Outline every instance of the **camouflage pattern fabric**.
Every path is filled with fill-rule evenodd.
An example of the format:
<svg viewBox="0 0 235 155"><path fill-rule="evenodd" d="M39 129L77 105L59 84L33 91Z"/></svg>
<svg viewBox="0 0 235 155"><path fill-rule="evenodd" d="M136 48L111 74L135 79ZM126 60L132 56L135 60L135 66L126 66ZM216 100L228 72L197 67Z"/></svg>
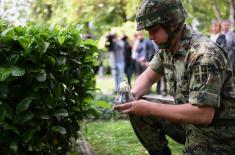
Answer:
<svg viewBox="0 0 235 155"><path fill-rule="evenodd" d="M170 122L156 117L152 117L150 116L144 117L133 115L129 115L129 118L133 128L136 134L140 141L146 149L150 152L160 152L162 148L166 147L168 143L168 142L165 136L166 134L176 141L182 144L186 143L185 142L186 133L183 125Z"/></svg>
<svg viewBox="0 0 235 155"><path fill-rule="evenodd" d="M175 104L179 104L190 103L196 106L211 106L216 109L213 121L210 125L185 125L186 135L185 154L192 155L226 155L235 154L235 100L231 94L232 88L232 69L231 64L226 54L219 46L215 44L208 38L200 34L192 33L189 27L186 27L180 42L179 49L175 52L170 51L172 50L160 49L150 63L151 68L158 73L165 75L170 88L175 100Z"/></svg>
<svg viewBox="0 0 235 155"><path fill-rule="evenodd" d="M143 0L141 5L138 8L136 15L137 25L137 29L138 31L152 26L156 24L156 23L166 25L170 27L178 27L176 26L180 23L182 23L185 21L187 14L180 0Z"/></svg>

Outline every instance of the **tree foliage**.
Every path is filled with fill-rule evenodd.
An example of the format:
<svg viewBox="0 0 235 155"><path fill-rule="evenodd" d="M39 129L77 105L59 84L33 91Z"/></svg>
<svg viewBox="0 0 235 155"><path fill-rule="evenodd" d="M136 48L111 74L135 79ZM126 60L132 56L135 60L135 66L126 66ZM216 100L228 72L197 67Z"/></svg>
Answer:
<svg viewBox="0 0 235 155"><path fill-rule="evenodd" d="M136 9L141 0L72 0L68 1L60 0L26 0L28 1L32 1L31 16L29 20L36 23L43 23L53 24L66 25L70 23L80 24L84 25L86 30L90 33L94 34L95 36L99 36L105 32L111 29L110 28L119 26L128 21L135 21L135 15ZM234 23L235 15L235 1L233 0L182 0L187 10L189 17L186 21L190 24L194 24L196 20L199 23L198 30L204 32L204 33L208 32L210 23L214 19L229 19Z"/></svg>
<svg viewBox="0 0 235 155"><path fill-rule="evenodd" d="M118 26L128 21L134 21L135 13L136 8L140 0L76 0L68 1L64 2L63 0L39 0L34 2L33 7L32 21L41 23L45 22L52 24L66 24L72 22L76 23L83 24L87 30L91 29L96 36L104 32L113 27Z"/></svg>
<svg viewBox="0 0 235 155"><path fill-rule="evenodd" d="M50 22L59 23L55 21L56 17L58 21L62 19L57 17L67 17L66 20L85 24L85 27L91 29L95 35L101 34L106 31L113 27L119 26L123 23L135 20L135 15L136 9L141 0L81 0L66 2L66 6L72 6L70 10L66 10L65 3L60 0L54 0L56 1L48 0L39 0L34 6L34 10L39 10L36 8L40 8L41 13L47 13L44 19L48 18ZM191 0L182 0L188 12L189 17L187 21L191 25L195 20L200 23L199 30L204 32L208 32L209 26L212 19L224 19L232 17L230 7L233 1L229 0L199 0L195 1ZM35 13L40 17L40 11ZM49 9L47 5L50 4L52 9ZM52 8L56 8L62 11L54 11L57 10ZM76 16L72 14L76 12ZM55 19L51 20L50 18Z"/></svg>
<svg viewBox="0 0 235 155"><path fill-rule="evenodd" d="M65 26L72 23L78 23L78 12L79 4L77 0L71 0L67 1L61 0L34 0L32 7L32 12L30 21L33 22L43 24L47 23L50 24L54 24L63 25Z"/></svg>
<svg viewBox="0 0 235 155"><path fill-rule="evenodd" d="M15 25L24 25L29 19L30 11L31 11L30 7L32 3L33 0L0 0L0 19L3 20L3 19L9 22L9 23L13 23Z"/></svg>
<svg viewBox="0 0 235 155"><path fill-rule="evenodd" d="M230 10L230 6L233 6L232 10L233 9L234 11L234 4L232 4L232 1L228 0L196 0L198 1L190 0L182 0L187 10L189 18L188 19L188 23L192 24L193 20L195 20L199 21L200 24L198 28L199 28L200 31L207 32L209 31L209 29L211 21L215 19L218 20L228 19L228 18L232 21L234 21L235 17L235 14Z"/></svg>

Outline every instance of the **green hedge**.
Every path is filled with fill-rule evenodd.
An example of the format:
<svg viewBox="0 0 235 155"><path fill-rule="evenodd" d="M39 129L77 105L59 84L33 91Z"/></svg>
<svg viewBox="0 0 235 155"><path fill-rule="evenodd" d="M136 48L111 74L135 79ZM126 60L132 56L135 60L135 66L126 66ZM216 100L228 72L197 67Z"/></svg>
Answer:
<svg viewBox="0 0 235 155"><path fill-rule="evenodd" d="M6 24L0 24L0 154L65 154L65 152L71 150L70 145L70 141L71 137L77 138L77 132L80 128L82 119L89 114L96 112L91 104L92 96L95 89L95 79L93 69L97 62L98 51L94 42L90 40L82 41L81 36L81 32L74 26L69 26L66 28L29 25L22 27L7 26Z"/></svg>

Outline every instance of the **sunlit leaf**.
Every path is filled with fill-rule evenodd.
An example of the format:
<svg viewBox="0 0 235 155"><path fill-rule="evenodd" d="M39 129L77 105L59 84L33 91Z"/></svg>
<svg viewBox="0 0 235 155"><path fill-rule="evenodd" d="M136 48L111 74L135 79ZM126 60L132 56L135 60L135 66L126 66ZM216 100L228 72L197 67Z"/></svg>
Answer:
<svg viewBox="0 0 235 155"><path fill-rule="evenodd" d="M6 37L8 34L10 37L14 38L14 30L11 26L10 28L8 28L2 32L1 31L1 36ZM9 35L9 34L10 34L11 35Z"/></svg>
<svg viewBox="0 0 235 155"><path fill-rule="evenodd" d="M88 39L84 41L84 44L88 45L97 46L98 43L99 42L91 39Z"/></svg>
<svg viewBox="0 0 235 155"><path fill-rule="evenodd" d="M56 62L55 58L51 56L47 56L47 58L53 66L57 63Z"/></svg>
<svg viewBox="0 0 235 155"><path fill-rule="evenodd" d="M59 36L58 39L58 43L59 41L60 45L64 45L63 44L65 40L65 36Z"/></svg>
<svg viewBox="0 0 235 155"><path fill-rule="evenodd" d="M24 49L27 49L30 43L30 38L22 36L18 37L17 39L21 45Z"/></svg>
<svg viewBox="0 0 235 155"><path fill-rule="evenodd" d="M44 43L44 48L43 52L44 54L47 50L50 44L51 43L45 42Z"/></svg>

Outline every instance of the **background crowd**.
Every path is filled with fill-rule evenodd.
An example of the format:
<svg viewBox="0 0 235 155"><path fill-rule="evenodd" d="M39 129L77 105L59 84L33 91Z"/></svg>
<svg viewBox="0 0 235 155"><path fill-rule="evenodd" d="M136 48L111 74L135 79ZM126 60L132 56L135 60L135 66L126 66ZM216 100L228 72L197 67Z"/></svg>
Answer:
<svg viewBox="0 0 235 155"><path fill-rule="evenodd" d="M111 31L106 37L106 47L108 52L107 53L110 64L111 72L113 78L115 82L115 85L114 90L116 91L118 90L118 86L121 81L125 79L127 79L128 82L131 87L131 79L141 74L147 67L149 62L157 51L158 51L158 46L152 41L146 38L144 32L140 31L142 32L135 33L131 40L128 36L125 35L119 36L115 33L111 33ZM163 92L160 90L166 90L161 88L161 82L159 82L156 89L157 93L161 94ZM164 95L166 95L166 92L164 91ZM164 88L167 86L163 86L162 88Z"/></svg>

